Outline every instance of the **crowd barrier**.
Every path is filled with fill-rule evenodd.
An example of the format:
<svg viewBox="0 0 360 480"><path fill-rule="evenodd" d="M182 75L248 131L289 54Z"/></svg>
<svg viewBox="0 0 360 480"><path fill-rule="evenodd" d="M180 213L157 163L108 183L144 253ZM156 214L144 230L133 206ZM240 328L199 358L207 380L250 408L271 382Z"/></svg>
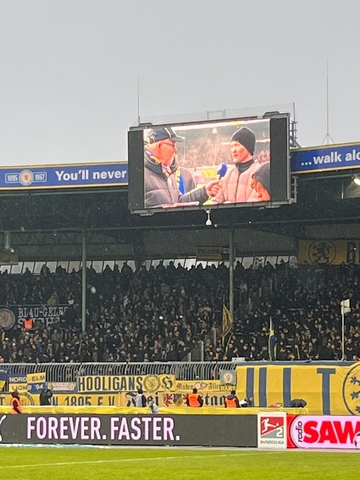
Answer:
<svg viewBox="0 0 360 480"><path fill-rule="evenodd" d="M228 362L221 363L127 364L82 364L48 365L40 364L35 367L27 365L13 365L8 370L6 365L0 367L0 401L0 405L10 404L10 392L16 389L20 392L24 405L39 405L39 393L45 384L53 391L52 403L56 406L100 406L133 407L135 394L139 388L143 389L147 397L151 396L159 407L180 408L184 406L187 394L195 387L203 397L205 407L223 407L227 395L234 388L239 398L252 398L256 407L265 408L276 403L289 408L292 399L299 398L306 400L309 415L360 415L360 362L337 363L327 362L316 362L307 364L294 362L280 363L251 362L238 365Z"/></svg>
<svg viewBox="0 0 360 480"><path fill-rule="evenodd" d="M360 450L360 419L355 416L320 416L308 415L305 409L267 411L253 408L225 410L213 409L186 409L182 412L165 409L156 415L151 414L145 409L117 409L113 407L91 407L83 408L51 407L27 407L23 415L12 415L5 411L5 407L0 407L0 444L49 444L106 445L181 446L248 447L267 449L287 449L291 448L310 449L337 449Z"/></svg>
<svg viewBox="0 0 360 480"><path fill-rule="evenodd" d="M47 381L52 382L76 382L78 376L140 376L169 374L175 376L179 380L190 381L198 379L210 380L219 378L219 373L224 370L231 371L236 371L236 363L230 362L173 362L169 363L159 362L147 362L143 363L137 362L130 363L126 362L120 363L50 363L28 364L0 364L0 372L5 371L11 375L20 374L25 375L45 372Z"/></svg>

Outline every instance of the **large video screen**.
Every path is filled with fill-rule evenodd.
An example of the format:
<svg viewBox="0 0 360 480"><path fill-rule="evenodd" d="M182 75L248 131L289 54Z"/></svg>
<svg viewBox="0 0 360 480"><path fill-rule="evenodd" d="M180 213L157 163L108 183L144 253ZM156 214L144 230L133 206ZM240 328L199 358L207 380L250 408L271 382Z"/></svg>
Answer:
<svg viewBox="0 0 360 480"><path fill-rule="evenodd" d="M251 118L182 124L141 126L132 128L128 133L129 191L129 207L131 212L138 213L164 211L172 211L178 209L204 209L233 206L288 203L290 198L289 145L289 114L284 114L261 118Z"/></svg>

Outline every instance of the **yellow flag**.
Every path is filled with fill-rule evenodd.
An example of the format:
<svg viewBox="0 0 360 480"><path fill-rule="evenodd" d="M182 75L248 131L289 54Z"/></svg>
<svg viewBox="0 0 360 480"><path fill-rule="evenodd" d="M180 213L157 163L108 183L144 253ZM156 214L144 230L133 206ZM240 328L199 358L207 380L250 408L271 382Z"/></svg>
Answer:
<svg viewBox="0 0 360 480"><path fill-rule="evenodd" d="M225 345L226 336L231 332L234 320L233 321L233 317L230 312L227 308L226 306L223 306L222 328L222 344Z"/></svg>

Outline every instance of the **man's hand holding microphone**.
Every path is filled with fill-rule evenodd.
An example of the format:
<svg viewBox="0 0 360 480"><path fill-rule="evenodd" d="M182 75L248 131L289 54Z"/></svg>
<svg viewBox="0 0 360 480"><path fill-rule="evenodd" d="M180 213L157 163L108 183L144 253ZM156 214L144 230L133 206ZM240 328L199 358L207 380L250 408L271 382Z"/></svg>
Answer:
<svg viewBox="0 0 360 480"><path fill-rule="evenodd" d="M221 178L224 177L227 171L227 166L225 163L221 163L219 167L216 173L217 173L218 179L210 182L205 185L206 192L209 197L215 197L221 189Z"/></svg>

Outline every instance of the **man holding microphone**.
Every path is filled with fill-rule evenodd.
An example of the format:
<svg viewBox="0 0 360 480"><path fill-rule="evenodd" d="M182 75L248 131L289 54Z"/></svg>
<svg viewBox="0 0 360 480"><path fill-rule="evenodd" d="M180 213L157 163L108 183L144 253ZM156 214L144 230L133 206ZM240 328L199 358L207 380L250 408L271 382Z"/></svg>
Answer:
<svg viewBox="0 0 360 480"><path fill-rule="evenodd" d="M175 173L179 167L176 159L177 147L177 142L183 141L183 137L179 136L171 127L161 127L150 129L145 140L144 160L145 172L145 208L181 206L181 204L201 205L219 192L220 186L219 180L208 182L205 186L194 189L187 193L181 194L178 187Z"/></svg>

